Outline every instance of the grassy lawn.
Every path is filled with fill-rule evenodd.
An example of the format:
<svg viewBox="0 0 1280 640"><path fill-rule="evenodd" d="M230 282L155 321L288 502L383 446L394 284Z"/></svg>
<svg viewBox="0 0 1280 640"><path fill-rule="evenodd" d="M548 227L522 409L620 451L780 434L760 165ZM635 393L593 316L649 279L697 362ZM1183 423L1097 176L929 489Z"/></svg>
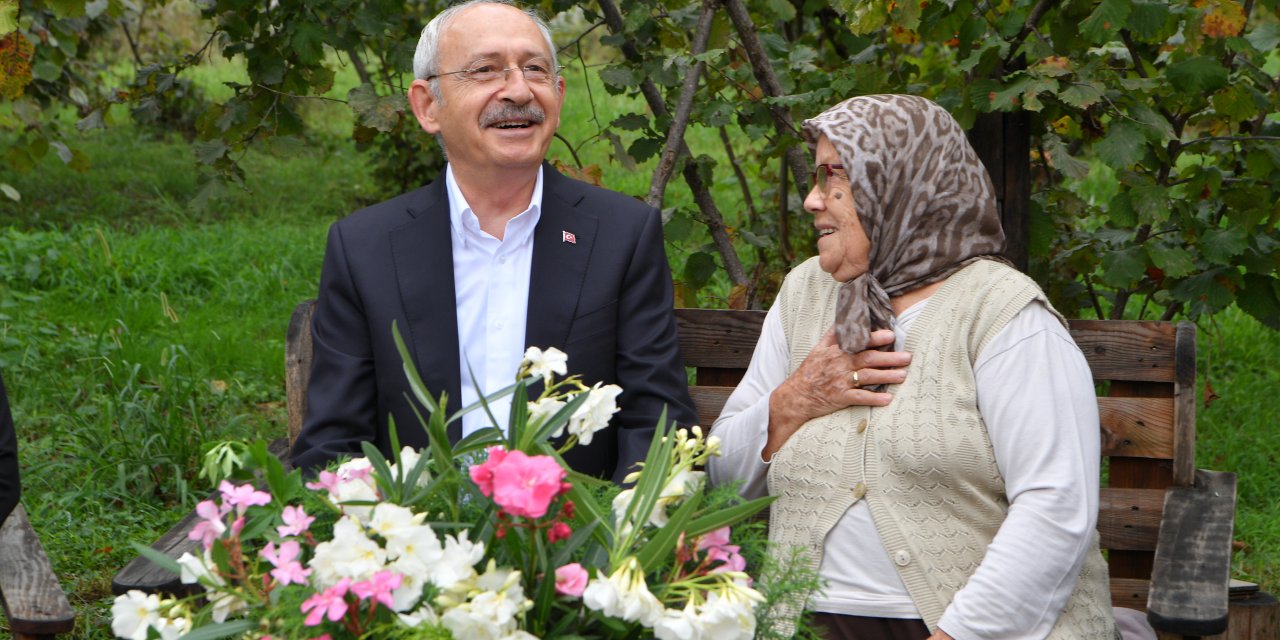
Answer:
<svg viewBox="0 0 1280 640"><path fill-rule="evenodd" d="M0 198L0 363L14 403L27 508L80 617L75 638L109 638L110 579L134 554L129 542L151 543L211 489L194 471L208 445L229 438L275 438L284 432L283 340L290 311L297 302L315 295L326 226L365 202L394 194L375 193L364 158L342 137L344 110L313 111L329 132L284 156L257 151L246 157L247 191L233 190L204 209L190 206L201 186L188 145L126 124L87 136L82 145L94 164L90 171L77 174L50 157L32 174L0 176L23 193L20 204ZM1199 465L1240 473L1237 574L1280 592L1280 476L1272 471L1280 460L1280 433L1270 422L1280 411L1280 336L1233 309L1201 327L1200 384L1219 398L1199 410ZM580 71L570 71L568 100L561 131L584 164L600 164L606 185L637 196L647 192L653 161L628 169L613 161L614 145L597 134L616 116L639 106L607 95L594 78L590 93ZM695 153L721 154L717 132L697 130L689 138ZM713 187L725 203L736 202L737 185L722 164ZM674 269L705 240L695 234L669 247ZM691 207L676 178L667 207ZM568 147L557 141L552 156L573 165ZM761 176L761 167L743 167L748 176ZM731 222L739 214L726 205Z"/></svg>

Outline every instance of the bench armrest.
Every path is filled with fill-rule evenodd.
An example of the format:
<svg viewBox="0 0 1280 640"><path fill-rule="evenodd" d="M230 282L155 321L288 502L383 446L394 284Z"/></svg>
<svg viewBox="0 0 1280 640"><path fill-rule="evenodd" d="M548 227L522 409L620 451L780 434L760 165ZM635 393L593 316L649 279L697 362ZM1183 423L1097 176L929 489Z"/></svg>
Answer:
<svg viewBox="0 0 1280 640"><path fill-rule="evenodd" d="M1223 633L1228 623L1228 592L1236 495L1236 477L1234 473L1197 470L1195 486L1189 487L1173 487L1167 490L1163 515L1153 564L1148 605L1148 620L1156 630L1188 636L1205 636Z"/></svg>
<svg viewBox="0 0 1280 640"><path fill-rule="evenodd" d="M75 615L65 595L36 533L32 527L22 504L18 504L0 527L0 598L12 632L18 637L51 635L71 632L75 623Z"/></svg>

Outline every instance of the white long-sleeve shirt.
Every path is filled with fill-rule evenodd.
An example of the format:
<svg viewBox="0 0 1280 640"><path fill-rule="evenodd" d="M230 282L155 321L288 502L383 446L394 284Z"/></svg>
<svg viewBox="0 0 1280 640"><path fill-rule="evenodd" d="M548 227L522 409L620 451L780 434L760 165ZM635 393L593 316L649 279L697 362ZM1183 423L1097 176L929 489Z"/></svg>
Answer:
<svg viewBox="0 0 1280 640"><path fill-rule="evenodd" d="M1099 487L1100 439L1096 399L1088 366L1066 329L1045 306L1037 302L1024 309L992 340L974 365L978 402L1006 488L1011 508L980 566L948 608L937 625L956 638L1042 638L1047 635L1070 596L1096 526ZM814 610L843 614L903 618L920 617L879 538L865 500L851 507L828 535L819 572L827 586L810 604ZM742 480L744 497L766 496L768 464L760 457L767 438L769 396L788 376L789 351L776 307L768 313L746 376L729 399L712 432L720 438L723 455L708 465L713 483ZM927 303L925 299L897 317L895 349L902 350L908 328Z"/></svg>

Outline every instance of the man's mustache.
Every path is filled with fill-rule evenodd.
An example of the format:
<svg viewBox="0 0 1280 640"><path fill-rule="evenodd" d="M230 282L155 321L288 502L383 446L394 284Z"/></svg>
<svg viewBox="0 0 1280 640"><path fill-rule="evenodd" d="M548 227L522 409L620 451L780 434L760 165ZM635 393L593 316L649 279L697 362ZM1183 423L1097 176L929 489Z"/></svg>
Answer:
<svg viewBox="0 0 1280 640"><path fill-rule="evenodd" d="M522 121L528 121L534 124L541 124L545 119L545 111L535 104L523 105L501 104L485 110L482 114L480 122L484 128L501 122Z"/></svg>

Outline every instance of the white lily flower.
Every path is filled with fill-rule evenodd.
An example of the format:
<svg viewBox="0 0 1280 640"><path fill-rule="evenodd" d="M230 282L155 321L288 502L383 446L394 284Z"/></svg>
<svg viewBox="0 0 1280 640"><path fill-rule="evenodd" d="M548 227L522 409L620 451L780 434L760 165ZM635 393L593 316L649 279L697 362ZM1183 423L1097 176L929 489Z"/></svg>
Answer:
<svg viewBox="0 0 1280 640"><path fill-rule="evenodd" d="M147 640L148 630L159 621L160 598L154 594L146 594L137 590L131 590L125 594L117 597L112 606L112 632L118 637L130 640Z"/></svg>
<svg viewBox="0 0 1280 640"><path fill-rule="evenodd" d="M318 544L308 565L314 572L312 578L321 589L331 587L344 577L349 577L356 581L367 580L376 572L385 568L386 562L386 552L381 546L368 538L360 524L350 515L340 518L333 528L333 539Z"/></svg>
<svg viewBox="0 0 1280 640"><path fill-rule="evenodd" d="M392 540L403 541L406 537L420 535L422 527L421 523L426 519L426 514L417 514L403 506L383 501L374 507L371 518L368 525L371 532L380 536L387 541L389 547Z"/></svg>
<svg viewBox="0 0 1280 640"><path fill-rule="evenodd" d="M620 410L615 400L622 391L621 387L612 384L603 386L598 383L588 391L588 398L578 408L568 422L569 433L578 437L579 444L589 445L595 432L607 427L613 414Z"/></svg>
<svg viewBox="0 0 1280 640"><path fill-rule="evenodd" d="M696 609L691 601L683 610L665 609L663 616L656 621L653 628L655 637L659 640L700 640L706 636L701 626Z"/></svg>
<svg viewBox="0 0 1280 640"><path fill-rule="evenodd" d="M416 466L421 456L420 452L407 445L402 448L400 455L400 464L390 464L390 470L392 477L397 477L402 473L406 474ZM431 479L428 469L424 468L417 481L417 486L425 486L430 483Z"/></svg>
<svg viewBox="0 0 1280 640"><path fill-rule="evenodd" d="M529 419L528 424L532 427L539 427L541 426L564 407L566 403L558 398L543 398L535 402L528 402ZM563 433L564 425L562 425L550 436L558 437Z"/></svg>
<svg viewBox="0 0 1280 640"><path fill-rule="evenodd" d="M472 579L477 575L474 566L484 558L484 545L480 543L472 543L464 533L456 535L445 535L442 558L430 568L429 581L444 589L448 589L460 582Z"/></svg>
<svg viewBox="0 0 1280 640"><path fill-rule="evenodd" d="M524 354L524 360L528 362L528 375L532 377L540 377L549 383L553 373L563 376L567 374L567 355L558 349L551 347L544 351L540 348L530 346Z"/></svg>
<svg viewBox="0 0 1280 640"><path fill-rule="evenodd" d="M630 622L638 622L647 627L652 627L663 615L665 610L661 603L648 589L643 574L635 558L629 558L611 575L605 579L596 578L589 583L582 596L584 604L590 609L602 612L607 616L617 617Z"/></svg>

